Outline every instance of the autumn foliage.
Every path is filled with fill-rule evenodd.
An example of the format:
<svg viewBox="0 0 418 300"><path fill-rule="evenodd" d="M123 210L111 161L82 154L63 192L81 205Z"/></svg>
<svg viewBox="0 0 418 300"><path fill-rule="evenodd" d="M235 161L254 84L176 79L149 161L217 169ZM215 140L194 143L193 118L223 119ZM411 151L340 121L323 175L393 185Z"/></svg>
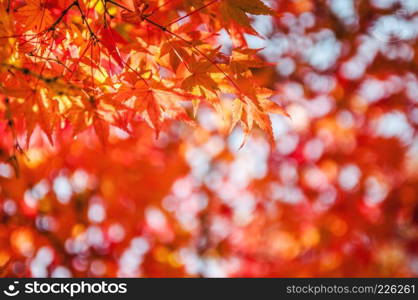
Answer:
<svg viewBox="0 0 418 300"><path fill-rule="evenodd" d="M340 8L333 1L187 0L0 0L0 276L57 276L411 276L418 274L418 156L416 133L418 121L418 90L416 44L417 32L408 33L399 28L389 33L378 27L382 18L398 18L416 25L416 11L402 1L386 8L378 1L344 1L354 5ZM400 6L405 15L395 15Z"/></svg>

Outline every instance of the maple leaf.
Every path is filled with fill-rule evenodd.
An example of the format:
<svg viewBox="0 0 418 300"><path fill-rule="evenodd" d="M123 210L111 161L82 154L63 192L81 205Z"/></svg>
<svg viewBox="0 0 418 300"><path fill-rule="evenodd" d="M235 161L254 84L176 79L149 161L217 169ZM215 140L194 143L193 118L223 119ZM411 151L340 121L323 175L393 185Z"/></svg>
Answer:
<svg viewBox="0 0 418 300"><path fill-rule="evenodd" d="M182 88L188 91L190 91L197 95L201 95L206 97L205 90L209 91L215 94L219 88L218 83L209 75L212 73L219 72L215 67L212 61L208 61L208 59L204 58L197 60L191 57L187 64L187 71L191 74L182 81Z"/></svg>
<svg viewBox="0 0 418 300"><path fill-rule="evenodd" d="M151 86L146 84L142 81L133 82L134 79L131 78L131 83L122 86L114 96L115 101L125 102L131 100L135 101L133 107L137 112L145 113L150 124L155 129L158 137L161 125L165 118L164 113L174 119L189 122L190 124L194 123L180 103L183 101L190 101L192 97L196 99L196 96L187 95L169 90L157 83L153 83Z"/></svg>
<svg viewBox="0 0 418 300"><path fill-rule="evenodd" d="M72 127L73 132L73 136L76 136L87 128L86 117L87 114L85 110L79 107L73 107L65 113L66 117L69 121Z"/></svg>
<svg viewBox="0 0 418 300"><path fill-rule="evenodd" d="M153 92L153 91L150 90L145 93L143 98L137 100L137 103L141 102L140 106L145 106L146 111L148 115L151 125L153 126L156 131L156 135L158 138L162 122L162 114L161 107L158 101Z"/></svg>
<svg viewBox="0 0 418 300"><path fill-rule="evenodd" d="M246 81L246 86L245 90L247 93L243 95L243 99L238 98L233 101L231 111L232 109L232 117L230 131L236 126L240 120L243 127L245 137L243 143L244 143L252 128L255 122L267 135L272 146L275 142L270 118L268 114L270 113L275 114L280 114L289 117L290 116L285 109L270 99L275 93L269 89L252 86L248 81ZM247 97L250 101L246 101Z"/></svg>
<svg viewBox="0 0 418 300"><path fill-rule="evenodd" d="M33 30L36 32L40 32L50 27L54 22L54 20L49 10L46 5L46 2L41 0L26 0L26 5L18 9L16 14L16 18L20 23L24 25L26 30Z"/></svg>
<svg viewBox="0 0 418 300"><path fill-rule="evenodd" d="M265 67L269 65L268 63L264 61L259 57L257 55L260 49L239 48L235 48L232 52L232 56L231 61L229 65L232 72L236 74L240 74L245 72L252 68L260 68Z"/></svg>
<svg viewBox="0 0 418 300"><path fill-rule="evenodd" d="M106 145L108 140L109 132L109 125L107 121L102 119L98 114L94 114L93 119L93 126L96 133L102 145Z"/></svg>
<svg viewBox="0 0 418 300"><path fill-rule="evenodd" d="M18 98L23 98L27 97L30 93L32 89L29 83L21 73L17 73L12 76L10 75L12 74L6 74L6 76L2 78L1 77L0 88L0 92L4 95L5 95Z"/></svg>
<svg viewBox="0 0 418 300"><path fill-rule="evenodd" d="M234 99L232 106L232 119L231 123L230 132L236 126L238 122L241 122L244 133L244 138L240 147L244 147L243 146L253 127L254 123L258 125L267 135L270 143L273 146L275 142L274 139L272 127L271 122L269 115L265 112L260 110L253 104L245 104L239 99Z"/></svg>
<svg viewBox="0 0 418 300"><path fill-rule="evenodd" d="M134 11L126 10L122 11L122 16L123 20L130 23L137 24L141 23L143 20L143 15L147 10L149 7L148 1L140 0L132 0L133 8L134 6Z"/></svg>
<svg viewBox="0 0 418 300"><path fill-rule="evenodd" d="M180 93L164 89L158 89L158 87L153 90L154 96L158 101L166 114L172 119L186 122L190 125L194 125L194 121L187 113L185 109L181 104L183 102L188 102L194 99L199 99L197 96L189 95L184 93Z"/></svg>
<svg viewBox="0 0 418 300"><path fill-rule="evenodd" d="M52 136L57 123L59 114L58 109L58 105L57 101L53 100L47 101L49 100L44 98L38 93L31 93L25 100L25 105L23 108L23 112L27 117L25 118L26 124L26 130L27 134L26 138L28 146L30 138L36 126L39 125L42 130L48 138L49 142L53 145L54 141Z"/></svg>
<svg viewBox="0 0 418 300"><path fill-rule="evenodd" d="M9 36L13 34L13 20L11 15L6 12L6 8L2 5L0 5L0 36ZM8 43L7 39L0 39L0 45L2 46Z"/></svg>
<svg viewBox="0 0 418 300"><path fill-rule="evenodd" d="M182 41L166 41L162 46L160 52L160 58L166 56L167 54L169 58L169 62L168 65L174 73L175 72L176 72L180 64L182 64L186 63L189 59L189 54L187 50L185 48L185 43Z"/></svg>
<svg viewBox="0 0 418 300"><path fill-rule="evenodd" d="M225 0L220 2L220 14L222 18L227 22L233 21L240 25L245 27L250 30L251 33L257 34L255 30L251 26L251 20L247 14L260 15L271 15L274 13L272 9L267 6L260 0Z"/></svg>
<svg viewBox="0 0 418 300"><path fill-rule="evenodd" d="M117 42L122 42L122 43L126 42L124 40L116 31L109 27L107 27L102 30L101 35L101 40L100 38L101 43L105 46L108 51L110 56L114 58L115 62L116 61L120 68L119 70L120 70L124 67L124 63L119 52L119 50L116 45ZM108 68L108 71L112 74L114 74L114 68ZM105 63L102 65L106 65ZM121 71L117 72L118 73Z"/></svg>
<svg viewBox="0 0 418 300"><path fill-rule="evenodd" d="M241 119L243 112L243 108L244 104L243 103L240 99L237 98L233 100L232 107L232 119L230 128L230 132L234 129L237 124Z"/></svg>

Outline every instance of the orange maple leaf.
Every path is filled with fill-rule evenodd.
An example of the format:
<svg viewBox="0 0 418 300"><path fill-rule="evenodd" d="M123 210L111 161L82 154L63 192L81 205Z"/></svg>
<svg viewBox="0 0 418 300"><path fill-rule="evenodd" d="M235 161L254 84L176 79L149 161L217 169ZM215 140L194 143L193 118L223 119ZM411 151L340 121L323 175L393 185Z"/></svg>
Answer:
<svg viewBox="0 0 418 300"><path fill-rule="evenodd" d="M54 20L50 12L46 6L46 1L38 0L26 0L26 5L18 9L18 11L16 14L16 18L20 23L24 25L27 30L32 30L36 32L40 32L48 28L53 24Z"/></svg>

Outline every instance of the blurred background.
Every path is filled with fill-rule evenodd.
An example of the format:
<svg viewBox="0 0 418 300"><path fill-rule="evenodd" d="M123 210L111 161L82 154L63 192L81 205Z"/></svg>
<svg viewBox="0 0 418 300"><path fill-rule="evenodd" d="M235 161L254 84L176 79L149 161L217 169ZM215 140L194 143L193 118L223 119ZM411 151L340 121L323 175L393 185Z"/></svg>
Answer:
<svg viewBox="0 0 418 300"><path fill-rule="evenodd" d="M167 123L159 138L144 124L137 124L132 135L112 126L109 145L104 150L90 130L73 139L63 128L61 139L53 148L39 129L35 131L18 177L10 164L0 162L0 275L12 277L252 277L418 276L418 55L418 1L414 0L294 0L289 1L264 1L278 12L278 16L254 16L253 25L260 36L246 35L246 41L251 48L260 49L260 59L269 62L268 66L253 71L259 83L278 91L274 99L286 108L291 118L271 115L277 145L271 147L264 133L255 129L242 148L243 132L239 126L229 134L227 118L231 108L230 99L223 99L222 105L225 116L204 105L198 112L199 127L192 128L175 122ZM218 37L223 52L230 54L232 42L226 31L220 31Z"/></svg>

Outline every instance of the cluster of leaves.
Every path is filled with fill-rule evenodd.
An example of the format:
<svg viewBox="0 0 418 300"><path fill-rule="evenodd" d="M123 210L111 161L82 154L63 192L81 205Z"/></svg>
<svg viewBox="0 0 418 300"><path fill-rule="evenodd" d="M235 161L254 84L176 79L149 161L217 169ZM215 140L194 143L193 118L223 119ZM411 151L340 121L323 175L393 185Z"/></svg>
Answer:
<svg viewBox="0 0 418 300"><path fill-rule="evenodd" d="M241 121L249 133L254 122L273 137L268 112L281 112L281 108L269 99L274 92L257 93L259 88L253 79L251 69L265 65L257 57L257 51L248 49L244 44L235 47L230 55L225 55L217 45L217 34L221 29L232 30L242 40L245 33L257 34L251 27L248 14L273 14L271 10L260 1L165 1L136 1L129 3L105 0L97 1L38 0L16 1L2 1L0 9L1 23L0 42L2 47L0 73L1 79L0 92L4 101L2 108L13 132L18 129L18 134L26 133L27 145L36 126L40 126L52 144L57 128L68 125L72 127L74 137L92 125L102 143L106 143L110 124L129 132L131 121L146 120L159 133L165 119L178 120L193 124L195 112L201 102L207 103L218 109L221 95L227 94L237 99L236 122ZM13 125L17 119L21 123Z"/></svg>

